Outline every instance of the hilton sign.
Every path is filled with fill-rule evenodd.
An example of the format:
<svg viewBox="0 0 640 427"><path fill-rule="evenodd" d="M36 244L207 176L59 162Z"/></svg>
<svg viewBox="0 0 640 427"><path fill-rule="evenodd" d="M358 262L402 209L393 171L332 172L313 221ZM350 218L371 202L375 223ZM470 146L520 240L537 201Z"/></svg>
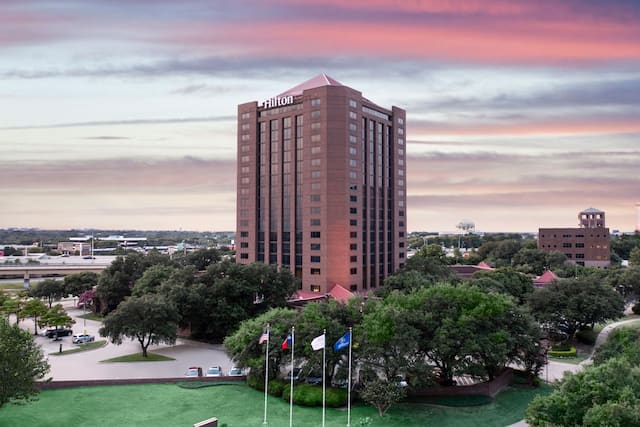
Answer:
<svg viewBox="0 0 640 427"><path fill-rule="evenodd" d="M261 105L264 108L271 108L289 105L294 103L294 97L291 95L287 96L270 98L263 101Z"/></svg>

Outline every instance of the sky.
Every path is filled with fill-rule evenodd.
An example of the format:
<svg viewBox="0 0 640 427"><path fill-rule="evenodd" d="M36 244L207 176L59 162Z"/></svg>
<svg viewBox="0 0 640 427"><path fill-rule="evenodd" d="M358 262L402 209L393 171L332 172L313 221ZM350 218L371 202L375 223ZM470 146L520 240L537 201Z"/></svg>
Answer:
<svg viewBox="0 0 640 427"><path fill-rule="evenodd" d="M409 231L454 231L461 220L473 221L478 231L537 231L538 227L576 227L578 212L591 206L605 211L609 228L632 232L635 227L635 204L640 201L640 1L607 0L387 0L0 0L0 227L75 228L226 231L235 229L236 146L237 104L270 98L323 72L378 104L407 110L407 223Z"/></svg>

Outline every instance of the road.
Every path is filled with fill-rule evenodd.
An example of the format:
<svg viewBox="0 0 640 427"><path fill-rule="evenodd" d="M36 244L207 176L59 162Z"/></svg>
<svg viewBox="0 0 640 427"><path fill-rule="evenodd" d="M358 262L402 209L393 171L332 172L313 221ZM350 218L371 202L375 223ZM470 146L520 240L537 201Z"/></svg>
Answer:
<svg viewBox="0 0 640 427"><path fill-rule="evenodd" d="M149 351L171 357L176 360L156 362L100 363L106 359L141 352L138 341L125 341L120 345L109 343L103 348L70 354L56 355L51 354L59 351L61 343L63 351L77 347L71 341L71 336L63 337L58 341L39 336L35 339L41 346L51 367L49 376L54 380L152 378L169 378L182 376L189 366L200 366L205 370L210 366L221 366L225 373L232 369L233 363L225 352L222 345L212 345L184 339L178 339L175 345L166 345L150 346ZM83 313L82 309L73 308L73 300L66 300L63 304L68 313L76 322L73 328L74 334L86 332L95 336L97 340L103 339L98 332L101 322L79 318ZM34 326L31 318L20 321L21 327L34 333Z"/></svg>

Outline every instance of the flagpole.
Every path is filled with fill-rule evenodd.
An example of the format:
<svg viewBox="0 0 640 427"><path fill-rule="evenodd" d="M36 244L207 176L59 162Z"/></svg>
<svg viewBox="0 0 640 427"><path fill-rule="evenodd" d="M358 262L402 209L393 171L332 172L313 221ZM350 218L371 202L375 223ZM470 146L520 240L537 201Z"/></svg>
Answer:
<svg viewBox="0 0 640 427"><path fill-rule="evenodd" d="M270 330L270 326L271 325L267 324L267 335L266 344L265 367L265 383L264 390L265 388L264 397L264 416L263 425L267 425L267 404L268 382L268 372L269 348Z"/></svg>
<svg viewBox="0 0 640 427"><path fill-rule="evenodd" d="M324 329L323 332L324 341L323 346L323 365L322 374L323 394L322 399L323 403L322 418L322 427L325 427L325 421L326 403L325 405L326 399L326 376L325 372L326 364L326 329Z"/></svg>
<svg viewBox="0 0 640 427"><path fill-rule="evenodd" d="M296 327L292 326L291 331L291 368L290 391L290 401L289 422L289 426L292 427L292 421L293 399L294 374L294 351L295 339L294 335Z"/></svg>
<svg viewBox="0 0 640 427"><path fill-rule="evenodd" d="M352 332L352 326L349 329L349 355L348 359L349 364L348 369L348 412L347 427L350 427L350 422L351 402L351 384L352 374L351 369L352 347L352 343L353 339Z"/></svg>

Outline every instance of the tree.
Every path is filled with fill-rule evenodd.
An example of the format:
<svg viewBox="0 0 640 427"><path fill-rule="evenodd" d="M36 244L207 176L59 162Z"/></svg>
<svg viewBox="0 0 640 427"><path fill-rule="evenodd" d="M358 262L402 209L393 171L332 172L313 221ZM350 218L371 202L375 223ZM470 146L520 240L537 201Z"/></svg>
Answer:
<svg viewBox="0 0 640 427"><path fill-rule="evenodd" d="M45 314L41 316L41 324L52 326L57 330L60 326L69 327L75 323L75 322L66 312L61 304L57 304L49 309ZM57 338L57 332L56 334L56 340Z"/></svg>
<svg viewBox="0 0 640 427"><path fill-rule="evenodd" d="M175 343L179 318L175 306L159 295L149 294L139 297L133 296L128 298L119 305L117 309L108 315L99 331L102 336L109 337L114 344L121 344L124 337L137 340L141 346L143 357L147 358L147 349L150 344L166 343L171 344Z"/></svg>
<svg viewBox="0 0 640 427"><path fill-rule="evenodd" d="M83 292L91 289L98 284L98 274L91 272L84 272L65 276L64 281L64 293L67 295L72 295L77 297Z"/></svg>
<svg viewBox="0 0 640 427"><path fill-rule="evenodd" d="M33 286L29 291L29 296L39 298L46 298L51 309L53 301L61 299L65 294L64 286L63 282L57 280L51 279L46 279Z"/></svg>
<svg viewBox="0 0 640 427"><path fill-rule="evenodd" d="M39 319L47 313L47 308L45 304L39 299L31 299L25 303L22 312L23 316L32 318L34 322L34 335L37 335L37 331Z"/></svg>
<svg viewBox="0 0 640 427"><path fill-rule="evenodd" d="M377 378L367 381L366 381L363 388L360 392L360 397L366 402L377 408L381 418L390 409L392 405L403 399L406 395L406 390L394 381L387 381Z"/></svg>
<svg viewBox="0 0 640 427"><path fill-rule="evenodd" d="M135 296L140 296L147 293L155 293L162 283L167 280L176 269L175 267L160 265L154 265L146 269L141 277L136 281L131 294Z"/></svg>
<svg viewBox="0 0 640 427"><path fill-rule="evenodd" d="M629 265L632 266L640 266L640 247L635 247L630 251L629 258Z"/></svg>
<svg viewBox="0 0 640 427"><path fill-rule="evenodd" d="M43 356L41 349L28 332L21 329L16 325L10 326L7 320L0 318L0 409L5 403L27 401L38 393L38 388L35 387L35 380L43 378L49 370L49 366Z"/></svg>
<svg viewBox="0 0 640 427"><path fill-rule="evenodd" d="M0 307L0 311L7 315L7 320L11 314L15 314L16 318L16 325L19 323L21 315L22 309L22 301L17 298L7 298Z"/></svg>
<svg viewBox="0 0 640 427"><path fill-rule="evenodd" d="M217 249L213 248L208 248L206 249L200 249L190 253L183 257L178 258L178 262L184 266L192 266L198 271L203 271L207 269L210 265L220 262L221 258L220 253Z"/></svg>
<svg viewBox="0 0 640 427"><path fill-rule="evenodd" d="M439 245L432 244L427 246L423 246L415 255L408 259L405 270L408 271L417 271L428 277L433 283L452 278L453 274L448 267L446 255Z"/></svg>
<svg viewBox="0 0 640 427"><path fill-rule="evenodd" d="M596 366L602 364L611 359L618 357L623 357L633 365L640 366L640 330L631 328L619 327L610 333L605 343L597 348L593 357L593 362Z"/></svg>
<svg viewBox="0 0 640 427"><path fill-rule="evenodd" d="M469 283L477 286L481 288L494 291L513 296L515 300L520 304L524 303L528 295L533 292L533 283L531 278L524 274L519 272L512 268L509 267L492 270L483 270L475 272Z"/></svg>
<svg viewBox="0 0 640 427"><path fill-rule="evenodd" d="M623 427L640 425L640 370L631 366L627 360L615 358L610 360L599 366L590 366L575 374L566 373L558 388L548 396L537 396L529 406L526 413L526 420L532 427L545 426L571 427L576 426L598 427L617 426Z"/></svg>
<svg viewBox="0 0 640 427"><path fill-rule="evenodd" d="M596 323L619 318L623 315L624 303L622 297L609 287L604 285L595 277L588 276L575 279L565 279L561 281L552 283L543 289L536 289L529 298L528 303L531 312L537 320L548 325L555 331L562 331L568 334L568 338L572 339L577 331L586 328L593 328Z"/></svg>

